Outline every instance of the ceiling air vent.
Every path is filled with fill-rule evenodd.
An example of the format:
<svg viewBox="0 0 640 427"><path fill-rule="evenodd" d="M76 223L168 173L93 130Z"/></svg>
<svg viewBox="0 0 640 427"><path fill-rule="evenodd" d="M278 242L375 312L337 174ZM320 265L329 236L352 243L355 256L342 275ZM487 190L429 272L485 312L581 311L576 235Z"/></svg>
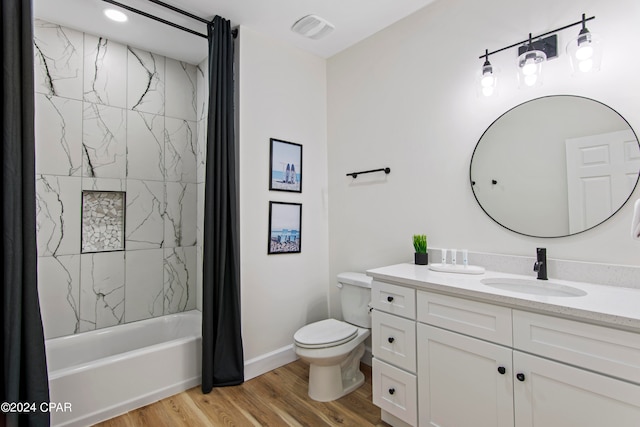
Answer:
<svg viewBox="0 0 640 427"><path fill-rule="evenodd" d="M294 32L315 40L322 38L330 33L336 27L321 17L314 15L307 15L295 22L291 28Z"/></svg>

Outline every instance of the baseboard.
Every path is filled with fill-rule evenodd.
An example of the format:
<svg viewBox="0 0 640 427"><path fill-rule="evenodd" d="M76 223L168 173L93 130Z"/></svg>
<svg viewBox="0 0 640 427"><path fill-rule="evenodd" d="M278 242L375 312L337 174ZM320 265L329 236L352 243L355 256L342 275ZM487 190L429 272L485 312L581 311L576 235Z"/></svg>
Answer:
<svg viewBox="0 0 640 427"><path fill-rule="evenodd" d="M249 360L245 361L244 366L245 370L244 375L246 381L294 361L298 359L293 347L293 343L281 348Z"/></svg>

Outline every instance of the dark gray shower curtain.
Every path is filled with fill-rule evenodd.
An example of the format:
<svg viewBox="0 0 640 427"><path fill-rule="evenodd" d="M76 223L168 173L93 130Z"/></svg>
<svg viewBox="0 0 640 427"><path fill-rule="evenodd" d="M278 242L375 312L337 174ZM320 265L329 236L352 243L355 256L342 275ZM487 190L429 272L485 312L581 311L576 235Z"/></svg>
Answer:
<svg viewBox="0 0 640 427"><path fill-rule="evenodd" d="M36 213L35 198L35 167L33 49L31 0L2 0L0 8L2 75L0 98L2 105L2 249L3 266L2 317L2 332L3 358L0 376L1 391L0 402L27 402L35 412L14 412L0 411L0 425L15 426L49 426L49 413L41 410L41 403L49 401L49 395L44 340L37 289Z"/></svg>
<svg viewBox="0 0 640 427"><path fill-rule="evenodd" d="M238 192L236 178L236 163L234 125L234 90L233 67L234 48L230 22L217 15L208 27L209 51L209 98L206 163L203 260L202 391L208 394L213 387L236 385L244 382L244 362L241 332L240 300L239 289L240 284L238 206Z"/></svg>

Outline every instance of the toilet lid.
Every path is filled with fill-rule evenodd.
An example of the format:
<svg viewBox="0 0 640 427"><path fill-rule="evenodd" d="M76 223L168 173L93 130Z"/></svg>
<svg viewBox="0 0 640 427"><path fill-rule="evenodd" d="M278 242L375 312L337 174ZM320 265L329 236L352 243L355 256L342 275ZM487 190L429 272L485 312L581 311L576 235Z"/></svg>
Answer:
<svg viewBox="0 0 640 427"><path fill-rule="evenodd" d="M306 348L318 348L331 347L339 345L349 341L356 337L358 333L358 329L354 326L348 323L334 319L327 319L304 326L294 334L294 340L298 346Z"/></svg>

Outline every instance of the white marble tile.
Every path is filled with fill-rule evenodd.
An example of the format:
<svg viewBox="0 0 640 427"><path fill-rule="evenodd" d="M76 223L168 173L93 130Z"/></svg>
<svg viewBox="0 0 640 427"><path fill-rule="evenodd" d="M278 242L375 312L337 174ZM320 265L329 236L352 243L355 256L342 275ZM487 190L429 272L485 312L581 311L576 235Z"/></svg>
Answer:
<svg viewBox="0 0 640 427"><path fill-rule="evenodd" d="M74 334L79 331L80 262L79 254L53 257L38 257L38 290L44 333L46 339Z"/></svg>
<svg viewBox="0 0 640 427"><path fill-rule="evenodd" d="M168 248L175 247L192 246L196 244L196 220L197 222L196 188L195 184L167 182L165 188L165 201L166 207L165 211L164 224L165 231L164 236L164 247Z"/></svg>
<svg viewBox="0 0 640 427"><path fill-rule="evenodd" d="M112 326L123 323L124 319L125 273L125 251L118 251L81 255L80 318L80 332Z"/></svg>
<svg viewBox="0 0 640 427"><path fill-rule="evenodd" d="M81 177L66 177L47 175L38 175L36 179L36 211L38 256L44 256L80 254L81 222Z"/></svg>
<svg viewBox="0 0 640 427"><path fill-rule="evenodd" d="M164 239L164 220L163 218L165 205L164 196L164 184L161 182L133 180L127 180L127 187L126 232L126 246L127 250L162 248Z"/></svg>
<svg viewBox="0 0 640 427"><path fill-rule="evenodd" d="M35 88L36 92L78 100L82 100L82 92L83 82L82 78L83 68L83 36L81 32L37 19L34 22L34 40Z"/></svg>
<svg viewBox="0 0 640 427"><path fill-rule="evenodd" d="M163 181L165 172L164 163L164 148L165 144L164 129L165 121L164 116L134 111L127 111L127 168L128 178Z"/></svg>
<svg viewBox="0 0 640 427"><path fill-rule="evenodd" d="M84 33L84 101L122 108L126 108L127 68L127 47L114 41Z"/></svg>
<svg viewBox="0 0 640 427"><path fill-rule="evenodd" d="M127 86L127 108L131 110L163 115L165 110L165 57L130 47L128 47Z"/></svg>
<svg viewBox="0 0 640 427"><path fill-rule="evenodd" d="M113 178L126 178L126 115L123 109L85 102L83 117L83 176L88 177Z"/></svg>
<svg viewBox="0 0 640 427"><path fill-rule="evenodd" d="M197 151L197 159L196 182L200 183L204 183L206 178L206 159L207 137L207 121L208 120L204 119L197 122L197 143L196 147Z"/></svg>
<svg viewBox="0 0 640 427"><path fill-rule="evenodd" d="M205 119L208 114L208 97L209 99L208 82L209 77L208 72L208 59L206 59L197 66L197 87L196 91L197 95L196 97L197 107L197 120L199 121Z"/></svg>
<svg viewBox="0 0 640 427"><path fill-rule="evenodd" d="M186 182L195 183L197 176L197 134L196 123L194 122L165 117L165 157L166 181Z"/></svg>
<svg viewBox="0 0 640 427"><path fill-rule="evenodd" d="M164 249L164 313L169 314L194 309L196 308L196 262L197 264L196 246L191 247Z"/></svg>
<svg viewBox="0 0 640 427"><path fill-rule="evenodd" d="M36 173L41 174L68 176L80 176L82 160L82 102L75 100L36 93L35 98L35 124L36 160Z"/></svg>
<svg viewBox="0 0 640 427"><path fill-rule="evenodd" d="M126 180L122 179L98 178L82 178L82 190L99 191L126 191Z"/></svg>
<svg viewBox="0 0 640 427"><path fill-rule="evenodd" d="M164 283L163 279L164 269L164 249L153 249L151 250L143 250L127 251L126 258L125 321L130 322L164 315Z"/></svg>
<svg viewBox="0 0 640 427"><path fill-rule="evenodd" d="M197 107L196 101L197 97L196 91L197 79L197 73L196 66L169 58L165 58L166 79L165 90L165 116L193 121L196 121L197 117L196 111Z"/></svg>

